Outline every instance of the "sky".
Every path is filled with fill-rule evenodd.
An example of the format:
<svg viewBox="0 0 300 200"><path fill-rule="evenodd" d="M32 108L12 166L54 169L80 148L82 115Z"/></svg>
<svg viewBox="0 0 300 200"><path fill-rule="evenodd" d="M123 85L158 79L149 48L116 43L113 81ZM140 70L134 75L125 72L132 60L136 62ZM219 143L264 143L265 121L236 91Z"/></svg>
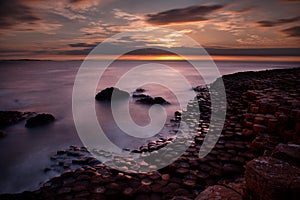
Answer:
<svg viewBox="0 0 300 200"><path fill-rule="evenodd" d="M108 52L103 57L113 54L111 46L121 48L130 45L141 50L127 55L126 59L144 59L148 54L155 55L154 59L176 59L179 57L167 55L155 49L159 47L167 47L172 53L173 49L182 50L193 57L196 47L186 42L180 34L190 37L206 49L208 53L217 59L242 59L250 58L260 60L272 60L300 61L300 0L221 0L217 1L211 0L174 0L170 1L154 0L149 1L145 0L62 0L58 1L52 0L45 1L39 0L10 0L8 1L0 1L0 59L26 59L69 60L82 60L97 45L116 34L126 31L145 30L151 30L155 28L165 28L174 30L174 33L156 33L146 36L136 33L129 37L124 37L107 45Z"/></svg>

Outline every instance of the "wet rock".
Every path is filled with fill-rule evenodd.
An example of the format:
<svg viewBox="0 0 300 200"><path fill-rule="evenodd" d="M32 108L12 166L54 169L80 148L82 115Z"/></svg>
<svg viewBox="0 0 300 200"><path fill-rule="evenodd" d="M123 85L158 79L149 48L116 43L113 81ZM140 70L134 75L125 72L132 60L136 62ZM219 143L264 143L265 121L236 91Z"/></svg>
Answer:
<svg viewBox="0 0 300 200"><path fill-rule="evenodd" d="M195 87L191 88L196 92L208 92L208 90L207 86L203 85L205 86L200 85L200 86Z"/></svg>
<svg viewBox="0 0 300 200"><path fill-rule="evenodd" d="M252 131L254 130L247 129L243 129L242 134L244 137L251 137L255 135L256 134Z"/></svg>
<svg viewBox="0 0 300 200"><path fill-rule="evenodd" d="M75 195L75 199L83 198L84 199L88 199L88 196L91 194L87 191L84 191L80 192Z"/></svg>
<svg viewBox="0 0 300 200"><path fill-rule="evenodd" d="M253 127L253 131L256 133L266 133L267 131L267 127L263 125L258 124L254 124Z"/></svg>
<svg viewBox="0 0 300 200"><path fill-rule="evenodd" d="M181 188L179 188L175 190L175 195L188 197L191 196L191 193L185 189Z"/></svg>
<svg viewBox="0 0 300 200"><path fill-rule="evenodd" d="M196 183L196 181L191 179L185 179L187 180L183 180L183 184L190 187L195 187Z"/></svg>
<svg viewBox="0 0 300 200"><path fill-rule="evenodd" d="M142 181L141 179L141 184L145 186L148 186L152 184L154 182L152 180L148 179L143 179Z"/></svg>
<svg viewBox="0 0 300 200"><path fill-rule="evenodd" d="M189 172L189 169L185 168L179 168L175 171L179 174L185 174Z"/></svg>
<svg viewBox="0 0 300 200"><path fill-rule="evenodd" d="M162 180L167 181L170 179L170 175L168 174L164 174L161 176Z"/></svg>
<svg viewBox="0 0 300 200"><path fill-rule="evenodd" d="M174 116L176 121L177 119L177 121L181 120L182 114L183 113L179 111L175 111Z"/></svg>
<svg viewBox="0 0 300 200"><path fill-rule="evenodd" d="M278 128L278 120L276 119L269 119L268 122L268 133L271 134L277 134Z"/></svg>
<svg viewBox="0 0 300 200"><path fill-rule="evenodd" d="M134 189L130 187L128 187L124 189L122 193L127 196L130 195L132 195L134 191Z"/></svg>
<svg viewBox="0 0 300 200"><path fill-rule="evenodd" d="M119 99L125 99L130 97L128 96L130 96L128 92L124 91L114 87L111 87L107 88L103 90L98 93L97 94L95 97L96 100L101 101L111 101L112 95L114 95L114 98Z"/></svg>
<svg viewBox="0 0 300 200"><path fill-rule="evenodd" d="M171 104L163 98L161 97L157 97L153 98L149 96L147 97L146 97L136 100L137 104L138 103L149 105L158 104L162 105Z"/></svg>
<svg viewBox="0 0 300 200"><path fill-rule="evenodd" d="M32 128L34 127L46 125L54 121L55 119L56 118L53 115L49 114L42 113L44 114L39 114L33 117L29 118L26 122L25 126L28 128Z"/></svg>
<svg viewBox="0 0 300 200"><path fill-rule="evenodd" d="M86 184L77 184L75 183L74 187L71 189L75 192L78 192L87 190L88 189L88 185Z"/></svg>
<svg viewBox="0 0 300 200"><path fill-rule="evenodd" d="M264 117L255 117L254 119L254 123L264 125L265 120Z"/></svg>
<svg viewBox="0 0 300 200"><path fill-rule="evenodd" d="M46 167L46 169L45 167L43 171L46 172L50 171L52 169L50 167Z"/></svg>
<svg viewBox="0 0 300 200"><path fill-rule="evenodd" d="M183 114L179 111L175 111L174 116L177 117L181 117L182 115Z"/></svg>
<svg viewBox="0 0 300 200"><path fill-rule="evenodd" d="M105 187L101 186L96 188L95 188L93 192L97 194L101 194L105 193L106 190Z"/></svg>
<svg viewBox="0 0 300 200"><path fill-rule="evenodd" d="M223 167L223 171L224 175L233 175L240 174L242 172L241 167L239 167L236 165L229 163L225 163Z"/></svg>
<svg viewBox="0 0 300 200"><path fill-rule="evenodd" d="M171 199L172 200L193 200L191 198L180 196L176 196Z"/></svg>
<svg viewBox="0 0 300 200"><path fill-rule="evenodd" d="M59 196L61 194L66 194L71 192L72 188L68 187L64 187L58 190L58 192Z"/></svg>

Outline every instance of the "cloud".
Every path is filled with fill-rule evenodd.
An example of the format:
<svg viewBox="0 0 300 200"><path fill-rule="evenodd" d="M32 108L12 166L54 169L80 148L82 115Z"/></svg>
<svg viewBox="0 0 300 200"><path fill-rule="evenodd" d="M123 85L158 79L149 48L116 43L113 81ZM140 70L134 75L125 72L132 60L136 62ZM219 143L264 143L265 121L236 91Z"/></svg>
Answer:
<svg viewBox="0 0 300 200"><path fill-rule="evenodd" d="M198 6L193 6L184 8L168 10L154 14L149 14L145 16L147 17L146 21L151 24L160 25L164 25L174 23L183 23L188 22L203 21L208 20L208 19L207 15L211 13L224 7L223 5L202 5Z"/></svg>
<svg viewBox="0 0 300 200"><path fill-rule="evenodd" d="M58 51L54 54L61 55L83 55L85 56L89 54L93 49L94 48L85 48L83 49L68 50L62 51Z"/></svg>
<svg viewBox="0 0 300 200"><path fill-rule="evenodd" d="M115 18L124 19L130 21L140 20L143 18L140 16L136 15L125 12L119 9L113 9L113 12L115 16Z"/></svg>
<svg viewBox="0 0 300 200"><path fill-rule="evenodd" d="M300 48L235 48L237 49L231 48L233 49L228 48L224 49L216 48L206 48L207 52L211 55L221 55L226 56L230 55L241 56L299 56L300 54Z"/></svg>
<svg viewBox="0 0 300 200"><path fill-rule="evenodd" d="M89 12L95 11L98 9L98 5L106 3L112 1L110 0L64 0L54 1L32 0L23 0L23 3L38 11L40 10L44 11L44 13L48 14L50 13L64 17L71 20L82 20L86 19Z"/></svg>
<svg viewBox="0 0 300 200"><path fill-rule="evenodd" d="M209 55L232 56L300 56L300 48L255 48L251 49L239 48L207 48L205 49ZM176 55L171 51L174 50L184 52L184 55L199 55L199 49L190 47L180 47L172 48L168 51L149 47L151 48L143 48L128 52L124 55ZM56 52L56 54L61 55L88 55L93 48L83 48L85 49L63 50ZM113 49L117 47L111 46L107 46L108 50L104 55L114 55ZM124 48L126 51L126 47L118 47L120 48Z"/></svg>
<svg viewBox="0 0 300 200"><path fill-rule="evenodd" d="M262 27L272 27L286 24L294 22L300 21L300 16L295 17L291 18L279 19L275 21L258 21L257 23Z"/></svg>
<svg viewBox="0 0 300 200"><path fill-rule="evenodd" d="M9 36L15 35L16 32L37 32L47 34L55 34L54 30L58 29L63 25L57 22L53 22L43 19L39 13L34 8L30 6L30 3L39 2L39 0L11 0L9 1L0 1L0 25L1 35L11 35Z"/></svg>
<svg viewBox="0 0 300 200"><path fill-rule="evenodd" d="M33 24L39 22L37 21L42 20L39 17L34 14L31 8L25 5L21 4L21 1L17 0L12 0L8 1L0 1L0 28L9 28L14 26L20 23L29 23Z"/></svg>
<svg viewBox="0 0 300 200"><path fill-rule="evenodd" d="M290 37L300 37L300 26L296 26L286 29L285 29L281 31L285 33Z"/></svg>
<svg viewBox="0 0 300 200"><path fill-rule="evenodd" d="M125 54L128 55L175 55L175 53L160 49L152 48L142 48L144 49L139 49L131 51Z"/></svg>
<svg viewBox="0 0 300 200"><path fill-rule="evenodd" d="M256 6L249 6L242 9L236 10L234 11L239 14L248 13L254 11L256 8Z"/></svg>
<svg viewBox="0 0 300 200"><path fill-rule="evenodd" d="M67 2L67 4L65 4L70 6L71 9L76 10L82 10L86 11L91 8L93 8L93 7L98 5L101 1L99 0L69 0L69 5Z"/></svg>

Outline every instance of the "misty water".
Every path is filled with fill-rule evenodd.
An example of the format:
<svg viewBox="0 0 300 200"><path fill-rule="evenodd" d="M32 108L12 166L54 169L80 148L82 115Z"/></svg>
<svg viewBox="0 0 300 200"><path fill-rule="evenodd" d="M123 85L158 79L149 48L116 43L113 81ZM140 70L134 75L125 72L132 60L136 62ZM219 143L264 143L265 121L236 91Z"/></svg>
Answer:
<svg viewBox="0 0 300 200"><path fill-rule="evenodd" d="M39 113L52 113L57 120L49 125L30 129L24 128L25 121L4 129L6 136L0 139L0 193L12 193L36 189L44 182L57 174L43 172L44 168L50 165L49 156L53 154L58 150L66 148L71 145L82 146L74 124L72 112L72 93L75 77L82 62L78 61L6 61L0 63L0 110L8 110L27 111ZM173 75L161 69L147 71L143 74L132 75L130 81L131 85L123 85L125 90L131 93L140 85L135 85L135 81L144 77L153 77L153 81L162 76L166 83L171 83L175 90L171 92L165 87L154 84L149 84L141 86L146 90L145 94L153 96L161 96L172 104L165 106L167 123L176 110L180 109L176 98L177 94L192 92L191 88L183 88L179 87L182 83ZM94 102L98 120L110 139L121 148L134 148L152 138L141 138L128 136L116 127L110 112L110 104ZM244 71L256 71L270 69L298 67L300 63L258 62L216 62L221 75ZM98 91L114 85L130 69L145 63L140 61L119 61L108 68L101 78L94 94ZM169 66L185 77L193 87L204 83L203 79L188 63L179 61L161 61L160 64ZM146 126L150 121L148 113L149 106L134 103L134 99L130 99L129 104L131 116L137 125ZM214 78L210 66L202 62L201 75L210 81ZM168 134L168 128L163 128L159 133ZM87 79L92 74L86 73ZM85 116L87 120L93 116ZM156 62L150 62L154 67Z"/></svg>

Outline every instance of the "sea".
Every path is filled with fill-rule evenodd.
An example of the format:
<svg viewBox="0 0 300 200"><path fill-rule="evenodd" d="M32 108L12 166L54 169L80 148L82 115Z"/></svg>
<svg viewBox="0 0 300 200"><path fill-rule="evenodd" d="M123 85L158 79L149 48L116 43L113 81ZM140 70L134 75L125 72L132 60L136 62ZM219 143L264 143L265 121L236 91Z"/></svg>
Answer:
<svg viewBox="0 0 300 200"><path fill-rule="evenodd" d="M109 64L98 61L89 62L77 61L0 61L0 110L45 113L51 113L56 119L54 123L42 127L30 128L25 127L25 120L2 130L8 135L0 139L0 193L15 193L39 188L45 181L59 174L53 173L46 173L42 170L51 164L50 157L58 150L64 149L71 145L82 146L87 144L82 142L75 125L72 106L79 106L83 112L90 107L84 102L78 105L72 104L74 87L75 78L79 76L85 80L78 83L83 87L79 88L80 95L92 94L89 102L95 110L97 120L105 133L112 142L121 148L134 148L154 138L168 133L169 129L164 127L158 129L156 134L144 135L141 131L129 136L121 130L114 120L115 115L110 111L111 107L110 103L104 102L98 102L94 100L94 94L108 87L116 86L132 94L138 88L146 89L144 94L154 97L163 97L171 104L155 108L155 112L160 114L151 118L151 106L136 103L135 99L131 98L120 106L128 108L129 113L116 113L129 128L132 122L142 128L152 123L155 128L162 122L167 124L176 110L185 109L181 106L182 102L179 97L193 95L192 87L210 83L222 75L248 71L256 71L300 67L300 63L286 62L223 61L213 62L200 61L196 64L182 61L117 61ZM82 120L90 121L96 117L92 114L82 116ZM89 69L89 64L94 66Z"/></svg>

